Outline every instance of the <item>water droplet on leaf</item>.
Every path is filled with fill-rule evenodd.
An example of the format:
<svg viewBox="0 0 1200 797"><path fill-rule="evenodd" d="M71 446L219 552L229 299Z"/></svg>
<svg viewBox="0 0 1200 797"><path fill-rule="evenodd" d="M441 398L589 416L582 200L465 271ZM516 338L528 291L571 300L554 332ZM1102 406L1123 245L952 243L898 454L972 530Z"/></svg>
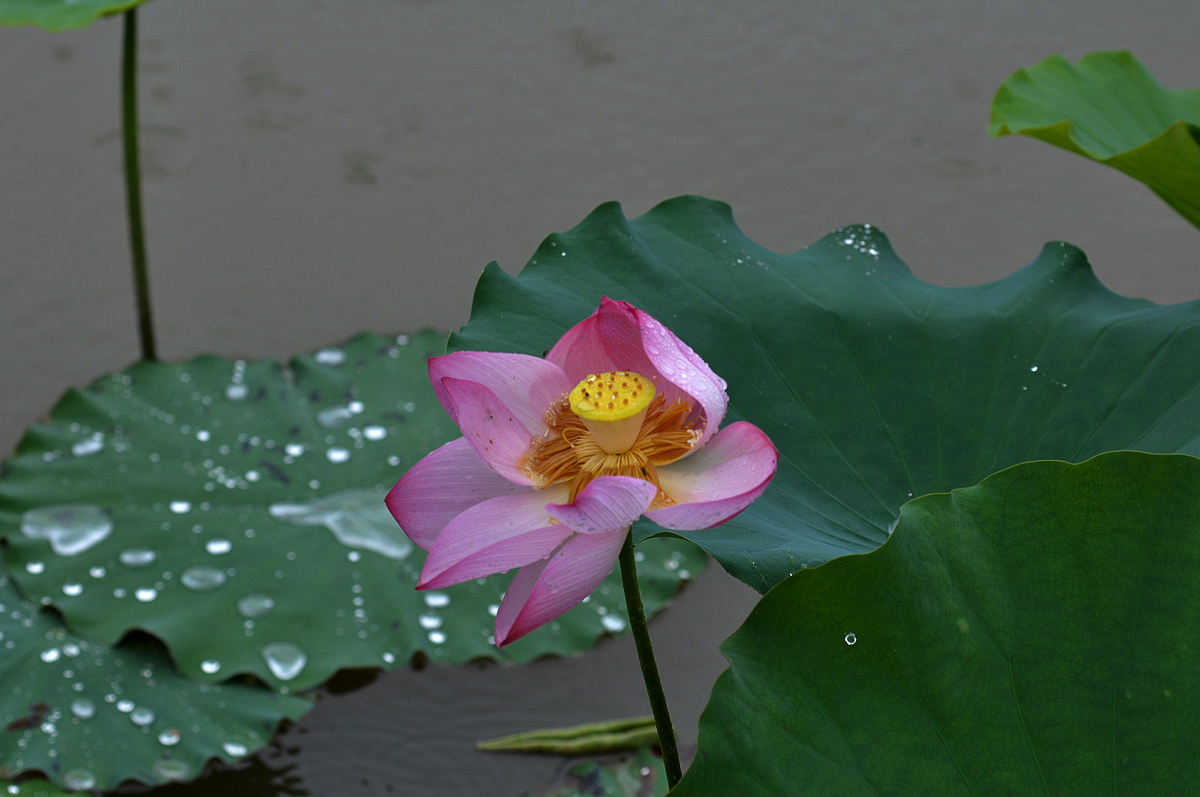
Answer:
<svg viewBox="0 0 1200 797"><path fill-rule="evenodd" d="M90 504L71 504L46 506L26 511L22 517L21 530L28 538L48 540L55 553L61 556L73 556L87 550L107 538L113 530L113 524L107 515L97 506Z"/></svg>
<svg viewBox="0 0 1200 797"><path fill-rule="evenodd" d="M276 642L266 645L262 650L262 655L270 670L279 680L286 681L294 679L302 670L307 660L302 650L293 644L285 642Z"/></svg>

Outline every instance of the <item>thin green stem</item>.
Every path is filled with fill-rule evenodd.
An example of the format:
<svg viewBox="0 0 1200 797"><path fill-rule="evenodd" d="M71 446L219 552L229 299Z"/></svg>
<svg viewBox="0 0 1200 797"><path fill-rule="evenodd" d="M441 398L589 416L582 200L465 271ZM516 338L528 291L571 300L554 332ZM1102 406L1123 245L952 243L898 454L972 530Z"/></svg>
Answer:
<svg viewBox="0 0 1200 797"><path fill-rule="evenodd" d="M157 360L152 320L147 263L142 212L139 158L136 70L137 32L136 6L124 12L122 69L121 73L122 101L122 133L128 222L142 357L145 360Z"/></svg>
<svg viewBox="0 0 1200 797"><path fill-rule="evenodd" d="M657 729L669 787L673 788L680 779L682 774L676 740L661 680L655 659L639 588L631 532L626 537L619 558L628 615L649 700Z"/></svg>

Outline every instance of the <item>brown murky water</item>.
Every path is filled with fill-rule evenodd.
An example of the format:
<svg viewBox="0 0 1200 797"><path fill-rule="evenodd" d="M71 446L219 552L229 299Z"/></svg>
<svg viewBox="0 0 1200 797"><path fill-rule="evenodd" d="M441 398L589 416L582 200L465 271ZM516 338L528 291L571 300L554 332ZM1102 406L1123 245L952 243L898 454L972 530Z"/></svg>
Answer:
<svg viewBox="0 0 1200 797"><path fill-rule="evenodd" d="M1125 176L1028 139L989 140L985 132L990 94L1011 71L1059 51L1074 59L1094 49L1129 48L1169 87L1199 86L1193 4L1179 0L980 4L937 2L632 4L366 0L354 3L211 0L203 4L154 0L142 9L141 88L148 232L160 351L165 360L202 354L281 358L347 338L361 329L397 332L465 323L475 278L491 258L514 274L546 233L571 227L598 203L617 198L633 216L675 193L699 193L729 201L745 231L772 249L794 251L842 224L867 221L883 229L918 276L942 285L993 280L1029 263L1046 240L1065 239L1087 250L1102 280L1117 292L1173 303L1200 296L1194 229ZM119 173L117 70L120 26L110 20L77 32L0 29L0 61L4 74L0 169L0 315L0 446L9 449L64 389L126 365L137 356ZM477 754L472 741L512 731L646 712L633 647L625 638L576 658L512 668L428 668L389 674L327 699L245 768L155 794L510 795L545 784L562 765L561 759ZM755 593L716 571L704 574L653 627L684 746L694 744L696 719L724 662L716 648L754 606Z"/></svg>

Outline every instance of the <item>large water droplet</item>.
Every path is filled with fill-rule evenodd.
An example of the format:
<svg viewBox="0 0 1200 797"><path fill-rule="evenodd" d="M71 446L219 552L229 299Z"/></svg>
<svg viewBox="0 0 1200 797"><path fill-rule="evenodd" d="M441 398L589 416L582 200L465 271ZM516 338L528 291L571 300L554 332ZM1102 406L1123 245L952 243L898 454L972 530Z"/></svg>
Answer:
<svg viewBox="0 0 1200 797"><path fill-rule="evenodd" d="M154 562L157 556L153 550L142 548L130 548L121 552L118 558L121 563L129 567L144 567Z"/></svg>
<svg viewBox="0 0 1200 797"><path fill-rule="evenodd" d="M363 430L363 434L366 439L372 441L377 441L386 438L387 434L387 430L385 427L377 425L368 425Z"/></svg>
<svg viewBox="0 0 1200 797"><path fill-rule="evenodd" d="M73 556L87 550L107 538L113 530L112 521L99 507L91 504L48 505L26 511L22 517L21 530L27 537L49 541L54 552L61 556Z"/></svg>
<svg viewBox="0 0 1200 797"><path fill-rule="evenodd" d="M273 674L282 681L288 681L294 679L301 672L307 661L306 656L301 649L293 644L285 642L274 642L265 646L262 650L262 656Z"/></svg>
<svg viewBox="0 0 1200 797"><path fill-rule="evenodd" d="M180 781L188 779L191 774L190 766L185 762L179 760L163 758L158 760L154 765L154 771L161 777L166 780Z"/></svg>
<svg viewBox="0 0 1200 797"><path fill-rule="evenodd" d="M76 583L67 583L62 586L62 592L69 597L75 597L80 595L83 590L82 584Z"/></svg>
<svg viewBox="0 0 1200 797"><path fill-rule="evenodd" d="M170 511L176 514L184 514L190 511L192 506L189 501L178 500L170 502L169 507Z"/></svg>
<svg viewBox="0 0 1200 797"><path fill-rule="evenodd" d="M313 358L320 363L330 365L335 365L343 363L346 358L344 351L336 348L328 348L318 351Z"/></svg>
<svg viewBox="0 0 1200 797"><path fill-rule="evenodd" d="M37 561L27 562L25 568L27 572L34 575L40 574L45 571L45 566L44 562Z"/></svg>
<svg viewBox="0 0 1200 797"><path fill-rule="evenodd" d="M158 594L156 589L148 587L140 588L135 591L135 596L138 601L146 603L155 600Z"/></svg>
<svg viewBox="0 0 1200 797"><path fill-rule="evenodd" d="M258 593L254 593L246 596L239 600L237 606L239 613L248 618L255 619L263 617L270 613L276 604L270 596Z"/></svg>
<svg viewBox="0 0 1200 797"><path fill-rule="evenodd" d="M226 579L226 574L223 570L206 566L195 566L188 569L181 575L180 580L188 588L201 591L213 589L222 585Z"/></svg>
<svg viewBox="0 0 1200 797"><path fill-rule="evenodd" d="M846 644L851 646L857 643L857 639L856 635L852 632L845 634L844 640Z"/></svg>
<svg viewBox="0 0 1200 797"><path fill-rule="evenodd" d="M615 633L621 632L625 629L626 625L625 621L621 618L611 614L601 617L601 622L605 629L610 632Z"/></svg>
<svg viewBox="0 0 1200 797"><path fill-rule="evenodd" d="M92 789L96 785L96 780L93 774L87 770L83 769L72 769L63 774L63 783L68 789L80 791L84 791Z"/></svg>
<svg viewBox="0 0 1200 797"><path fill-rule="evenodd" d="M440 592L429 592L424 595L424 602L428 607L435 608L442 608L450 604L450 595Z"/></svg>
<svg viewBox="0 0 1200 797"><path fill-rule="evenodd" d="M97 453L103 449L104 445L104 435L99 432L93 434L89 437L74 443L71 447L72 452L75 456L80 457L91 455Z"/></svg>
<svg viewBox="0 0 1200 797"><path fill-rule="evenodd" d="M203 672L207 674L215 674L220 670L221 666L220 662L216 660L206 660L201 662L200 667Z"/></svg>
<svg viewBox="0 0 1200 797"><path fill-rule="evenodd" d="M42 662L51 663L58 661L61 655L61 651L57 648L50 648L43 651L40 655Z"/></svg>
<svg viewBox="0 0 1200 797"><path fill-rule="evenodd" d="M165 746L172 746L178 743L181 739L181 732L175 728L168 728L160 733L158 736L159 743Z"/></svg>
<svg viewBox="0 0 1200 797"><path fill-rule="evenodd" d="M135 709L130 713L130 719L135 725L142 726L148 725L154 720L155 716L154 712L150 708L142 706Z"/></svg>
<svg viewBox="0 0 1200 797"><path fill-rule="evenodd" d="M241 401L247 398L249 390L245 384L231 384L226 387L225 392L226 398L231 401Z"/></svg>
<svg viewBox="0 0 1200 797"><path fill-rule="evenodd" d="M443 623L443 619L439 616L427 614L423 614L419 616L419 623L422 628L426 630L430 630L440 628Z"/></svg>
<svg viewBox="0 0 1200 797"><path fill-rule="evenodd" d="M117 709L123 713L131 713L137 705L132 700L124 699L119 701L116 704Z"/></svg>
<svg viewBox="0 0 1200 797"><path fill-rule="evenodd" d="M210 540L205 544L205 548L208 553L214 555L222 555L227 553L232 549L232 544L228 539L215 538Z"/></svg>
<svg viewBox="0 0 1200 797"><path fill-rule="evenodd" d="M385 505L382 494L373 490L351 489L301 503L276 503L269 507L270 514L276 519L304 526L324 526L332 532L339 542L348 547L370 550L395 560L404 560L414 548L411 541L404 535Z"/></svg>
<svg viewBox="0 0 1200 797"><path fill-rule="evenodd" d="M70 709L73 715L81 719L88 719L95 715L95 705L91 700L84 698L79 698L70 703Z"/></svg>
<svg viewBox="0 0 1200 797"><path fill-rule="evenodd" d="M232 757L239 758L246 756L249 752L247 746L243 744L235 742L225 742L222 746L225 752Z"/></svg>
<svg viewBox="0 0 1200 797"><path fill-rule="evenodd" d="M331 447L326 452L327 459L332 463L339 464L348 461L350 457L350 453L348 449L337 447Z"/></svg>

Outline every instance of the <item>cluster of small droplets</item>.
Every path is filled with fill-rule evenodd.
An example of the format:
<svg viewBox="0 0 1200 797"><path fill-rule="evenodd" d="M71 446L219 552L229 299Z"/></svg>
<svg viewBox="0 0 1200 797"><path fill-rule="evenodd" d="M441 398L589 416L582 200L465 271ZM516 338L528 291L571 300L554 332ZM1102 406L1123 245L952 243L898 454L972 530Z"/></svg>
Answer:
<svg viewBox="0 0 1200 797"><path fill-rule="evenodd" d="M619 420L636 414L648 406L655 396L656 390L653 383L636 373L624 371L613 371L589 375L571 391L569 398L571 408L574 413L586 419L600 421Z"/></svg>

